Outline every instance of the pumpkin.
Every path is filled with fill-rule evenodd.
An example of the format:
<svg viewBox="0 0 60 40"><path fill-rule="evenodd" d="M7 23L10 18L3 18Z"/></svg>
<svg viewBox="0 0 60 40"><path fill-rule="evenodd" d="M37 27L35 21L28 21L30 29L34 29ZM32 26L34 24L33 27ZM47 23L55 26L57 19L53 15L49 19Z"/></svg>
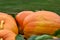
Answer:
<svg viewBox="0 0 60 40"><path fill-rule="evenodd" d="M15 40L16 34L9 30L3 29L5 30L0 30L0 37L1 39L0 40Z"/></svg>
<svg viewBox="0 0 60 40"><path fill-rule="evenodd" d="M15 20L12 16L5 13L0 12L0 25L2 21L3 22L5 23L2 24L4 29L7 29L12 31L17 34L18 34L18 30L17 25Z"/></svg>
<svg viewBox="0 0 60 40"><path fill-rule="evenodd" d="M26 17L34 12L30 11L23 11L18 13L17 13L16 17L16 21L17 21L19 25L21 30L23 30L24 29L23 22L25 18Z"/></svg>
<svg viewBox="0 0 60 40"><path fill-rule="evenodd" d="M48 34L52 35L53 33L59 29L60 29L60 19L59 15L56 14L56 13L48 11L39 11L35 12L35 13L30 15L25 18L23 23L24 25L24 34L26 38L34 34L39 35L44 34Z"/></svg>

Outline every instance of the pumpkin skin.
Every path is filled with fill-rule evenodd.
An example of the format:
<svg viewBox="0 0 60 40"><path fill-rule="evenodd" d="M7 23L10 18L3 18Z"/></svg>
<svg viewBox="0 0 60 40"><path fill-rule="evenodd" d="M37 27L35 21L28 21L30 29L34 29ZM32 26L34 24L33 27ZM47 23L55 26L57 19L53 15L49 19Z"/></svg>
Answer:
<svg viewBox="0 0 60 40"><path fill-rule="evenodd" d="M32 14L26 17L24 20L23 24L24 26L30 22L35 21L39 21L43 20L52 21L59 23L60 23L59 19L60 21L59 15L56 14L56 13L48 11L36 11L38 12L34 12L34 14Z"/></svg>
<svg viewBox="0 0 60 40"><path fill-rule="evenodd" d="M34 34L39 35L44 34L48 34L52 35L56 30L60 29L60 20L59 22L60 18L59 15L56 14L56 13L48 11L39 11L35 12L35 14L32 14L26 17L24 21L24 23L23 23L25 28L24 29L24 34L26 38L27 38L32 35Z"/></svg>
<svg viewBox="0 0 60 40"><path fill-rule="evenodd" d="M21 12L16 15L16 19L19 25L21 30L23 30L24 29L23 22L25 18L26 17L31 14L33 14L33 12L31 11L23 11Z"/></svg>
<svg viewBox="0 0 60 40"><path fill-rule="evenodd" d="M3 29L5 30L0 30L0 38L2 38L4 40L15 40L16 34L9 30L7 30Z"/></svg>
<svg viewBox="0 0 60 40"><path fill-rule="evenodd" d="M60 24L57 24L53 22L43 21L36 21L34 22L30 22L29 25L28 23L24 29L24 34L26 38L30 37L32 35L39 35L44 34L48 34L53 35L51 34L55 33L55 30L56 32L59 28L60 30Z"/></svg>
<svg viewBox="0 0 60 40"><path fill-rule="evenodd" d="M7 29L12 31L17 34L18 34L18 30L17 25L14 18L12 16L5 13L0 12L0 23L3 19L4 23L4 26L3 24L4 29Z"/></svg>

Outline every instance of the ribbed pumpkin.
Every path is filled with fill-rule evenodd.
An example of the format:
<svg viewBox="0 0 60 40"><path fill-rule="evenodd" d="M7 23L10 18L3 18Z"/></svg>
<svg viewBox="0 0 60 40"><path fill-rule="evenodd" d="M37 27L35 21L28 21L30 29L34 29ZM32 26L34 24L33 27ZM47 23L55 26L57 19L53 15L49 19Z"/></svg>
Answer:
<svg viewBox="0 0 60 40"><path fill-rule="evenodd" d="M3 28L6 29L10 30L17 34L18 34L18 30L17 25L15 20L12 16L7 14L8 13L4 13L0 12L0 25L2 21L3 23L4 21L3 26Z"/></svg>
<svg viewBox="0 0 60 40"><path fill-rule="evenodd" d="M31 14L33 14L33 12L31 11L23 11L18 13L17 13L16 17L16 21L17 21L20 27L20 30L23 30L24 29L23 22L26 17Z"/></svg>
<svg viewBox="0 0 60 40"><path fill-rule="evenodd" d="M45 34L51 34L52 35L56 30L60 29L60 19L59 15L56 14L56 13L49 11L36 11L38 12L33 12L35 13L28 16L25 18L23 23L24 25L24 34L26 38L34 34L38 35Z"/></svg>

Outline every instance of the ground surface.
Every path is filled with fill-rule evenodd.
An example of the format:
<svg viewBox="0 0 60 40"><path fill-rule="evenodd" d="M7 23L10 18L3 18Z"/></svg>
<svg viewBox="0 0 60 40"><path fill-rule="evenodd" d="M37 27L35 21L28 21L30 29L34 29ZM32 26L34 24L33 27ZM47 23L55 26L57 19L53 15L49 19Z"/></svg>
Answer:
<svg viewBox="0 0 60 40"><path fill-rule="evenodd" d="M53 11L59 14L60 14L60 0L0 0L0 11L12 14L15 14L21 11L26 10L30 10L34 11L39 10L46 10Z"/></svg>

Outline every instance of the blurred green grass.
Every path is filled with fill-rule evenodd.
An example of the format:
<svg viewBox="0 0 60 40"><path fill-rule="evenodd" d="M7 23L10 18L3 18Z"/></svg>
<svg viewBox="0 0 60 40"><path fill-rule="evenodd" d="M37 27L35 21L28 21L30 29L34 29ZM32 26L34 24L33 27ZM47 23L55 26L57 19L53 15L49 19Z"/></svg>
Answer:
<svg viewBox="0 0 60 40"><path fill-rule="evenodd" d="M55 12L60 15L60 0L0 0L0 10L1 12L5 12L11 14L15 14L21 11L25 10L29 10L33 11L38 10L47 10Z"/></svg>

